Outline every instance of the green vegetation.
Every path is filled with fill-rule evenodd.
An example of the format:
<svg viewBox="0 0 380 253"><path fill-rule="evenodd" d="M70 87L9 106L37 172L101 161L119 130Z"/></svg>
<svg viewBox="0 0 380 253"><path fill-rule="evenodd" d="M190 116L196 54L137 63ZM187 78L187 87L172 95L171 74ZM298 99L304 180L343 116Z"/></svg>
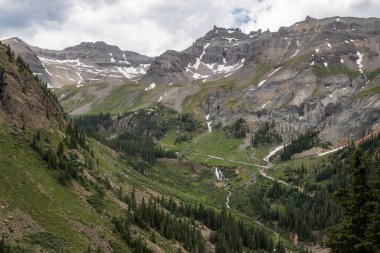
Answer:
<svg viewBox="0 0 380 253"><path fill-rule="evenodd" d="M258 147L259 145L278 144L282 142L282 136L277 133L275 129L274 130L275 124L273 120L271 123L267 122L262 126L260 126L253 136L251 142L254 147Z"/></svg>
<svg viewBox="0 0 380 253"><path fill-rule="evenodd" d="M376 69L372 71L366 71L365 73L368 79L368 80L372 81L376 79L380 74L380 69Z"/></svg>
<svg viewBox="0 0 380 253"><path fill-rule="evenodd" d="M0 252L24 252L23 247L43 252L100 252L104 251L149 253L154 251L175 252L183 249L189 252L269 252L304 251L304 247L308 242L319 243L328 236L327 243L334 252L375 252L379 250L380 207L379 136L372 136L359 144L361 151L348 147L327 156L289 160L293 154L320 145L326 147L330 143L320 143L316 132L311 131L299 136L285 147L280 161L267 171L275 178L265 177L266 167L259 166L271 145L281 141L273 122L262 125L252 138L253 148L243 140L248 132L247 123L243 118L222 129L220 125L209 131L188 112L199 110L204 98L211 92L223 89L232 90L235 84L231 82L215 82L209 87L202 87L198 94L186 101L189 111L185 113L177 113L161 105L116 115L104 114L77 117L73 121L63 120L43 129L34 129L18 126L16 121L0 127L0 218L5 227L1 229L11 241L0 240ZM122 104L124 87L112 96L119 99L103 101L102 110L127 106L137 108L156 95L150 91L143 93L141 103ZM28 68L9 51L7 55L21 73ZM41 86L53 105L57 106L56 99L45 86ZM297 64L304 55L289 60L285 64ZM216 179L214 165L223 175L223 179ZM300 246L292 244L297 239ZM274 178L284 179L288 184Z"/></svg>
<svg viewBox="0 0 380 253"><path fill-rule="evenodd" d="M187 96L183 102L182 104L183 112L189 113L193 113L195 116L199 118L200 116L199 114L201 106L203 102L206 98L209 93L221 90L222 91L231 91L236 85L237 84L233 81L217 81L213 82L206 83L208 84L206 85L202 85L199 91L193 95Z"/></svg>
<svg viewBox="0 0 380 253"><path fill-rule="evenodd" d="M268 251L272 250L273 244L268 234L262 228L258 228L250 224L245 224L241 221L237 221L224 207L221 212L217 212L212 208L208 208L201 204L199 206L195 205L181 203L181 205L177 205L172 199L167 200L161 199L159 203L173 213L177 215L193 218L201 222L214 231L210 236L210 241L216 244L216 253L231 252L243 252L244 247L245 247L251 250L256 250L263 249Z"/></svg>
<svg viewBox="0 0 380 253"><path fill-rule="evenodd" d="M376 86L374 87L370 87L362 90L356 94L356 97L360 97L358 98L364 97L370 95L380 94L380 86Z"/></svg>
<svg viewBox="0 0 380 253"><path fill-rule="evenodd" d="M123 218L115 218L113 221L118 232L127 244L131 243L136 244L130 235L130 228L133 223L143 229L147 229L149 228L154 229L168 240L175 240L182 243L185 249L191 252L197 252L201 253L205 252L205 242L199 229L192 225L189 220L183 220L175 216L173 212L169 213L158 207L159 202L152 198L151 197L146 205L144 198L142 201L141 205L137 206L135 194L133 190L130 196L126 198L129 203L129 206L132 212L128 212L127 217Z"/></svg>
<svg viewBox="0 0 380 253"><path fill-rule="evenodd" d="M329 67L325 67L325 66L319 64L315 64L313 67L313 71L314 75L320 78L331 75L345 74L346 75L352 79L354 79L361 74L360 73L358 70L352 70L343 64L339 64L329 65Z"/></svg>
<svg viewBox="0 0 380 253"><path fill-rule="evenodd" d="M236 121L230 126L225 127L224 129L227 133L228 135L232 136L237 139L242 139L246 137L246 135L249 131L249 129L247 125L245 120L242 118L240 118Z"/></svg>
<svg viewBox="0 0 380 253"><path fill-rule="evenodd" d="M371 167L369 159L360 150L356 150L352 157L351 166L348 167L347 171L349 175L349 185L347 189L340 189L336 191L334 195L336 200L343 208L344 212L343 219L336 225L328 229L329 238L326 244L331 248L333 252L378 252L380 249L379 235L380 213L380 201L379 197L380 187L380 179L379 160L374 162Z"/></svg>
<svg viewBox="0 0 380 253"><path fill-rule="evenodd" d="M63 252L67 251L67 242L63 239L55 235L48 232L40 232L36 233L33 233L27 236L28 239L32 245L38 245L45 249L50 250L56 251Z"/></svg>
<svg viewBox="0 0 380 253"><path fill-rule="evenodd" d="M65 145L61 140L56 150L52 144L48 136L41 138L41 131L37 130L33 138L31 146L36 150L47 163L50 170L60 170L59 181L61 184L65 185L67 181L73 178L77 180L80 179L80 174L86 166L91 171L94 167L94 162L91 149L86 143L85 139L86 137L84 132L71 122L67 127L66 132ZM85 158L84 162L80 160L78 155L75 151L80 148L83 153ZM68 149L67 153L64 149Z"/></svg>
<svg viewBox="0 0 380 253"><path fill-rule="evenodd" d="M291 141L290 144L285 145L283 150L280 155L280 160L285 161L291 159L292 155L298 153L303 152L301 151L312 149L310 148L315 147L320 144L320 141L318 137L318 132L310 130L311 131L308 131L304 134L300 134L297 138Z"/></svg>
<svg viewBox="0 0 380 253"><path fill-rule="evenodd" d="M32 252L24 248L17 245L12 245L6 241L6 240L2 235L0 242L0 253L25 253Z"/></svg>
<svg viewBox="0 0 380 253"><path fill-rule="evenodd" d="M250 81L249 80L248 86L257 86L262 78L271 70L272 66L273 65L269 62L266 62L259 66L258 66L257 70Z"/></svg>

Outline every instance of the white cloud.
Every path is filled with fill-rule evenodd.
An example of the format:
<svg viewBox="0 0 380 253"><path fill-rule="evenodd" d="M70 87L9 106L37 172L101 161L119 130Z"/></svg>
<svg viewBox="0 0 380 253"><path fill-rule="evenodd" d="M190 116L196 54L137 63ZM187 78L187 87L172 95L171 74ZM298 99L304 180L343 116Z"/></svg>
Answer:
<svg viewBox="0 0 380 253"><path fill-rule="evenodd" d="M54 1L58 8L53 8L52 0L36 0L33 6L34 11L30 11L31 5L28 0L20 0L15 4L11 4L10 0L0 0L0 13L6 13L10 15L0 18L0 38L18 36L30 44L52 49L60 49L78 44L83 41L102 41L116 45L125 50L130 50L149 55L158 55L169 49L182 50L190 45L196 39L203 35L215 25L222 27L240 26L244 32L260 29L275 31L281 26L287 26L304 19L306 15L319 18L330 16L354 16L365 17L378 15L380 8L380 1L372 0L337 0L333 2L329 0L310 0L306 1L292 0L242 0L238 1L222 0L143 0L78 0ZM20 19L29 21L21 23Z"/></svg>

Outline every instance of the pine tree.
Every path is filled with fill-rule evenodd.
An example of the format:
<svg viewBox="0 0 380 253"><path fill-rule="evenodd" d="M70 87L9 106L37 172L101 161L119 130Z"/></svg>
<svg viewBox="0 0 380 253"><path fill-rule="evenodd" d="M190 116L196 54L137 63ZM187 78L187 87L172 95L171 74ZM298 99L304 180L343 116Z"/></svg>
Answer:
<svg viewBox="0 0 380 253"><path fill-rule="evenodd" d="M353 156L352 163L348 170L350 177L350 184L348 189L342 190L338 190L334 195L338 203L344 208L344 216L342 220L339 224L328 229L329 238L326 245L331 248L332 252L345 253L345 252L360 253L372 252L365 240L365 235L370 218L369 216L368 203L371 199L371 190L368 184L368 167L367 162L362 151L356 150Z"/></svg>
<svg viewBox="0 0 380 253"><path fill-rule="evenodd" d="M279 253L286 253L285 247L284 246L282 242L282 241L279 240L276 246L276 252Z"/></svg>

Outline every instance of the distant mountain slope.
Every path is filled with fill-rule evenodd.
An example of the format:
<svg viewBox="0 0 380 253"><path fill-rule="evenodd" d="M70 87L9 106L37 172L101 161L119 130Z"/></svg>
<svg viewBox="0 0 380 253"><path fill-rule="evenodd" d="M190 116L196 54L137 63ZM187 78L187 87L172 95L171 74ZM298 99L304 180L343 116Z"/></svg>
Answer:
<svg viewBox="0 0 380 253"><path fill-rule="evenodd" d="M116 46L109 45L103 42L82 42L81 44L61 50L53 50L43 49L29 45L17 38L11 38L2 42L7 44L29 64L32 71L41 78L44 82L49 83L49 87L59 87L70 84L75 84L79 86L84 83L97 83L101 82L118 83L128 80L138 81L141 76L145 74L153 59L149 57L130 51L123 51Z"/></svg>
<svg viewBox="0 0 380 253"><path fill-rule="evenodd" d="M348 142L351 138L355 140L370 132L380 124L379 108L380 62L380 20L376 18L367 18L337 17L318 19L308 18L289 27L282 27L277 32L259 31L246 34L237 29L214 28L196 41L188 48L180 52L170 50L154 59L133 54L129 55L116 47L101 42L93 43L83 43L77 46L60 51L53 51L34 48L48 71L57 82L63 84L61 77L70 81L72 85L58 91L60 100L68 111L74 114L101 112L121 113L127 110L139 108L160 102L169 106L178 111L192 112L212 128L216 126L233 124L240 117L246 119L251 132L254 133L262 123L276 121L277 131L281 133L284 140L288 141L308 129L318 129L320 136L332 142L334 146L340 146ZM138 70L146 62L152 63L146 72ZM126 68L141 73L134 76L123 72ZM132 80L127 82L122 76L122 72ZM109 82L94 85L91 82ZM137 84L132 81L139 79ZM128 62L124 61L124 54Z"/></svg>
<svg viewBox="0 0 380 253"><path fill-rule="evenodd" d="M364 19L360 18L340 17L317 19L308 17L304 20L289 27L281 27L278 32L260 31L245 34L237 29L214 28L187 49L181 52L169 51L156 58L141 80L144 85L126 83L114 88L110 86L97 88L90 85L79 89L74 88L58 90L63 105L75 114L92 112L119 112L161 102L179 111L192 112L212 128L219 125L230 125L240 118L246 119L252 134L264 123L275 121L277 130L286 142L309 129L318 129L321 137L332 142L334 146L340 146L352 139L356 140L373 131L380 123L380 88L380 20L376 18Z"/></svg>
<svg viewBox="0 0 380 253"><path fill-rule="evenodd" d="M380 61L376 59L377 49L373 47L379 32L380 19L338 18L315 19L308 17L303 21L288 27L281 27L278 32L260 31L244 34L238 29L227 29L215 27L204 36L196 41L188 48L180 52L168 51L156 58L142 79L143 83L167 84L173 82L189 83L195 80L202 80L202 82L224 78L242 79L246 80L252 72L256 71L260 64L267 62L274 66L296 56L314 52L316 59L308 58L310 62L317 62L331 64L340 62L342 57L343 63L346 67L359 69L355 59L348 60L349 53L357 54L356 46L369 48L361 62L361 68L372 70L380 66Z"/></svg>

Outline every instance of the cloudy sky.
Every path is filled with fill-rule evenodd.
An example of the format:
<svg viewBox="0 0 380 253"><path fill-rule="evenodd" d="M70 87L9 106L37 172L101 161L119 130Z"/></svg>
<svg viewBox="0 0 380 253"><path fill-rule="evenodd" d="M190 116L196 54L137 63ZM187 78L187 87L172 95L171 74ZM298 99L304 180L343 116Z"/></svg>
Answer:
<svg viewBox="0 0 380 253"><path fill-rule="evenodd" d="M60 49L78 44L83 41L104 41L110 44L118 45L121 49L134 51L152 56L158 55L169 49L181 50L189 46L197 38L202 36L215 25L219 27L239 27L245 32L260 29L275 31L281 26L287 26L304 19L308 15L319 18L334 16L380 17L380 0L229 0L0 0L0 39L17 36L30 44L51 49Z"/></svg>

